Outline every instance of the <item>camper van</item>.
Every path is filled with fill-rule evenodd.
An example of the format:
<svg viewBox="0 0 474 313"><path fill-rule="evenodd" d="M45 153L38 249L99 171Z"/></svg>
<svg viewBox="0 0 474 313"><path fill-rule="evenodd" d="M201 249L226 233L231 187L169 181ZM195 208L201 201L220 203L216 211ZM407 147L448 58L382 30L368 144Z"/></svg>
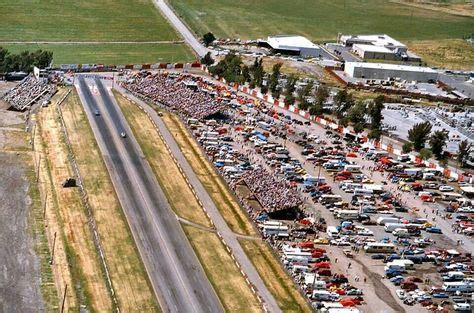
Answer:
<svg viewBox="0 0 474 313"><path fill-rule="evenodd" d="M394 245L390 243L369 243L364 246L364 251L367 253L392 253L396 252L396 249Z"/></svg>
<svg viewBox="0 0 474 313"><path fill-rule="evenodd" d="M373 195L373 190L369 189L361 188L356 188L354 191L354 195L357 196L369 196Z"/></svg>
<svg viewBox="0 0 474 313"><path fill-rule="evenodd" d="M461 293L473 293L474 291L474 283L470 282L464 282L460 281L462 282L444 282L442 286L442 288L445 292L452 293L460 292Z"/></svg>
<svg viewBox="0 0 474 313"><path fill-rule="evenodd" d="M339 219L346 220L357 220L359 216L359 212L356 210L338 210L337 213L336 217Z"/></svg>
<svg viewBox="0 0 474 313"><path fill-rule="evenodd" d="M378 225L385 225L387 223L397 223L401 220L397 217L379 217L376 222L377 222Z"/></svg>
<svg viewBox="0 0 474 313"><path fill-rule="evenodd" d="M326 231L327 235L331 238L335 238L338 237L339 232L337 228L334 226L328 226Z"/></svg>
<svg viewBox="0 0 474 313"><path fill-rule="evenodd" d="M345 165L344 167L344 171L347 171L353 173L360 173L361 171L361 167L358 165Z"/></svg>

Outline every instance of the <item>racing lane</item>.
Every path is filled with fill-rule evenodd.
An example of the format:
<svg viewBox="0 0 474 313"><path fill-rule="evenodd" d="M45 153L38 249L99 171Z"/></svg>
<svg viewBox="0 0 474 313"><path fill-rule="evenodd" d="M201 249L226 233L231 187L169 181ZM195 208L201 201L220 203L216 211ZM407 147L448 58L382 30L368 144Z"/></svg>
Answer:
<svg viewBox="0 0 474 313"><path fill-rule="evenodd" d="M219 312L223 310L218 298L209 282L182 229L170 207L164 194L154 176L121 112L109 91L99 79L85 79L79 76L77 88L111 177L118 196L123 208L151 282L163 311L182 312ZM127 138L120 138L121 131L127 133ZM94 114L96 109L101 113L98 117ZM93 95L91 88L95 91Z"/></svg>

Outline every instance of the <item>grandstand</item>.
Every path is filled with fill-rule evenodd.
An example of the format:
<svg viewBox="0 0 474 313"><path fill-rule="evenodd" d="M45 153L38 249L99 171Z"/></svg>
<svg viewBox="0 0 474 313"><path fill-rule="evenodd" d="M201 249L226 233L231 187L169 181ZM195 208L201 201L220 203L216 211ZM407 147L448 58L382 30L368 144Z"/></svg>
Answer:
<svg viewBox="0 0 474 313"><path fill-rule="evenodd" d="M33 75L29 75L20 82L17 86L13 88L5 94L2 98L7 103L16 110L20 111L24 111L30 108L33 104L38 102L42 99L45 98L49 99L56 91L56 88L52 85L48 84L48 80L43 78L37 79Z"/></svg>

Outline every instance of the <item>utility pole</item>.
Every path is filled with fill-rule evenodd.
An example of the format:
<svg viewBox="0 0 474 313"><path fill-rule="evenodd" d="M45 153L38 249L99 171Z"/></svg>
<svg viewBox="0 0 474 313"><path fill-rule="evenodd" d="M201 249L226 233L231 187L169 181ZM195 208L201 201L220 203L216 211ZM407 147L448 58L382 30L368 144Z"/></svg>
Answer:
<svg viewBox="0 0 474 313"><path fill-rule="evenodd" d="M55 231L54 235L53 244L51 256L50 263L51 266L53 264L55 249L56 236L57 234Z"/></svg>
<svg viewBox="0 0 474 313"><path fill-rule="evenodd" d="M40 167L41 157L42 157L40 153L39 158L37 165L36 181L38 184L39 179L39 175Z"/></svg>
<svg viewBox="0 0 474 313"><path fill-rule="evenodd" d="M64 311L66 296L67 289L68 285L66 283L65 288L62 301L61 310L60 312L63 313Z"/></svg>
<svg viewBox="0 0 474 313"><path fill-rule="evenodd" d="M46 191L43 207L43 217L45 220L46 210L46 205L48 197L48 189L46 189Z"/></svg>

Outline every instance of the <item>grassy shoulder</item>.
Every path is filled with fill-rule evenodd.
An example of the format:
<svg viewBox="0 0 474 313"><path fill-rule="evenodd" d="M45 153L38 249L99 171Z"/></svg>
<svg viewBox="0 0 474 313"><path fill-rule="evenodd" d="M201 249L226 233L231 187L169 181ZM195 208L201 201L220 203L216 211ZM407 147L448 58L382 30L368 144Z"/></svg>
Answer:
<svg viewBox="0 0 474 313"><path fill-rule="evenodd" d="M153 125L144 112L117 92L113 92L124 115L132 129L133 133L152 168L171 206L177 215L191 222L209 228L205 230L183 223L182 227L191 243L213 287L226 310L230 312L260 312L261 308L257 300L250 290L238 268L233 261L220 240L210 227L210 223L171 157Z"/></svg>
<svg viewBox="0 0 474 313"><path fill-rule="evenodd" d="M111 43L89 44L76 44L72 43L56 44L0 44L0 45L6 48L12 53L19 53L26 50L35 50L40 49L53 51L53 62L55 65L66 64L102 64L113 65L136 64L149 63L172 62L187 62L197 60L192 51L183 43L133 43L115 44Z"/></svg>
<svg viewBox="0 0 474 313"><path fill-rule="evenodd" d="M182 225L182 226L202 265L207 275L223 304L226 312L262 312L261 306L249 288L242 275L220 240L215 233L207 232L188 225Z"/></svg>
<svg viewBox="0 0 474 313"><path fill-rule="evenodd" d="M92 208L112 281L121 310L129 312L134 311L146 312L157 311L158 307L153 290L135 244L125 216L123 212L103 160L77 93L73 90L61 107L63 116L74 153L82 175L89 202ZM89 147L87 150L82 147Z"/></svg>
<svg viewBox="0 0 474 313"><path fill-rule="evenodd" d="M242 247L251 260L267 287L275 298L279 306L283 312L312 312L312 311L308 303L297 289L293 281L284 270L272 252L270 247L264 242L253 240L239 240Z"/></svg>
<svg viewBox="0 0 474 313"><path fill-rule="evenodd" d="M236 198L227 188L221 177L217 174L212 165L205 157L197 144L193 139L177 116L167 112L163 116L163 120L177 142L181 150L197 176L214 202L229 226L234 232L246 235L255 235L256 231L245 212L240 206Z"/></svg>
<svg viewBox="0 0 474 313"><path fill-rule="evenodd" d="M63 135L56 111L56 104L53 100L53 104L46 108L42 108L37 117L37 133L40 138L39 145L41 159L45 161L40 170L43 184L50 184L45 188L48 192L48 204L46 210L48 229L54 229L57 236L54 260L54 269L61 292L68 286L68 308L83 306L90 310L99 311L112 311L112 302L106 284L102 268L95 248L86 213L82 205L77 188L61 188L65 179L73 176L73 172L68 158L68 154ZM54 240L50 232L50 243Z"/></svg>

